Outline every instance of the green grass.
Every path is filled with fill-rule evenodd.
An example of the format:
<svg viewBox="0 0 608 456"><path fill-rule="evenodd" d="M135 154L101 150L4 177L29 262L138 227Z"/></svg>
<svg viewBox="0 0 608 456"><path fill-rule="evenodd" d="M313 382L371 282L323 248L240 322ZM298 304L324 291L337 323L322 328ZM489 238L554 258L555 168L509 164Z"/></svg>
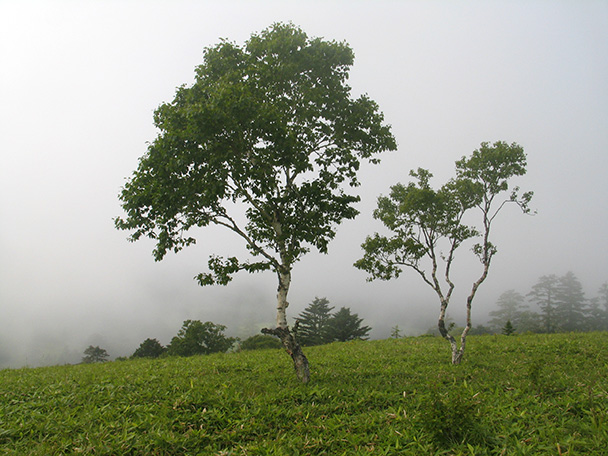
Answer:
<svg viewBox="0 0 608 456"><path fill-rule="evenodd" d="M288 356L279 350L270 350L218 355L0 371L0 455L50 455L71 454L116 455L480 455L605 455L608 447L608 333L470 337L463 365L450 366L448 343L438 338L424 337L395 340L341 343L307 349L313 380L307 385L298 384Z"/></svg>

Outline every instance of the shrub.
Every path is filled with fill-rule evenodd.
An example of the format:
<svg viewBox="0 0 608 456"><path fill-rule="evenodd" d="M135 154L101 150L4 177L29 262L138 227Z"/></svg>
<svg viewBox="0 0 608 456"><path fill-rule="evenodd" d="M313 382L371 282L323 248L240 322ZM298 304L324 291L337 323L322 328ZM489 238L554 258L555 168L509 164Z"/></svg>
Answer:
<svg viewBox="0 0 608 456"><path fill-rule="evenodd" d="M241 342L240 348L244 350L274 349L281 348L281 342L276 336L258 334L250 337Z"/></svg>

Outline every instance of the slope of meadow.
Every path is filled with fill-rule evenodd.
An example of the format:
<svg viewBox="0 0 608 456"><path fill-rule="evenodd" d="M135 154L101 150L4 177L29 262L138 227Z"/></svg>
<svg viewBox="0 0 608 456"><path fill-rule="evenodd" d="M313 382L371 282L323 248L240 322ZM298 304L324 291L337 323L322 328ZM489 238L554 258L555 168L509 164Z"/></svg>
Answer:
<svg viewBox="0 0 608 456"><path fill-rule="evenodd" d="M124 361L101 364L0 371L0 454L27 455L92 454L97 455L425 455L523 455L542 454L565 455L607 455L608 442L608 333L470 337L463 366L450 366L448 344L439 338L425 337L363 342L337 343L305 350L311 362L312 381L306 386L297 383L287 354L274 350L195 357Z"/></svg>

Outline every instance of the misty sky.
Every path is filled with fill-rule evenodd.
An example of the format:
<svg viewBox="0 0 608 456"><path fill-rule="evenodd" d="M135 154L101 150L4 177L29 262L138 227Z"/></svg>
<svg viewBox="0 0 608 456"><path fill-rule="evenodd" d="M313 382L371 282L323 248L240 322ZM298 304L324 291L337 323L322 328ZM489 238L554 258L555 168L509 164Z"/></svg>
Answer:
<svg viewBox="0 0 608 456"><path fill-rule="evenodd" d="M412 273L392 282L365 283L366 274L353 268L365 236L382 228L371 216L377 197L398 181L407 182L409 169L423 167L432 170L437 187L452 175L454 161L476 149L482 141L502 140L522 144L528 156L529 173L515 183L536 193L531 205L539 214L526 217L510 206L498 219L493 239L500 250L474 304L474 322L484 319L499 294L511 288L525 294L541 275L575 273L591 298L608 276L608 2L602 1L251 1L46 1L0 0L0 367L77 362L89 344L104 346L112 357L131 354L145 338L156 338L166 345L186 318L225 324L229 335L247 336L274 322L276 279L271 272L239 276L227 287L200 288L192 277L205 270L208 254L234 255L244 251L241 239L214 227L197 232L198 244L155 264L150 241L127 243L127 233L114 230L113 218L122 214L117 194L156 134L151 117L158 104L172 100L177 86L194 82L194 67L202 62L202 50L224 38L240 43L277 21L291 21L311 35L350 43L356 57L349 82L355 95L366 93L379 104L399 143L398 151L384 154L380 165L361 167L361 216L341 225L327 256L313 252L294 267L288 315L294 318L316 296L328 298L335 307L348 306L373 327L372 337L385 337L396 323L409 335L433 325L438 309L437 298ZM457 290L449 313L458 321L463 312L464 297L480 268L464 250L457 271Z"/></svg>

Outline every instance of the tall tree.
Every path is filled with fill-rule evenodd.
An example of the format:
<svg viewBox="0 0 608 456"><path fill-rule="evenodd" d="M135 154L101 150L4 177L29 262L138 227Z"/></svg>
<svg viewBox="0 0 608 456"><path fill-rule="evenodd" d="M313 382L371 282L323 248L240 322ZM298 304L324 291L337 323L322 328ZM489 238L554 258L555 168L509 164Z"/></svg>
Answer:
<svg viewBox="0 0 608 456"><path fill-rule="evenodd" d="M243 46L226 41L205 50L203 64L196 69L196 81L191 87L180 86L173 102L163 104L156 110L154 120L160 132L139 162L139 166L120 194L126 217L115 220L118 229L132 230L131 241L146 236L155 240L154 259L161 260L170 249L176 252L196 241L188 232L192 228L215 224L230 230L242 239L249 253L248 258L212 256L208 262L210 272L198 274L197 279L201 285L227 284L240 269L250 272L273 270L278 280L276 327L264 331L278 336L293 360L297 376L305 383L309 378L308 362L287 324L288 295L294 264L312 248L325 253L339 223L359 214L353 206L360 198L346 189L358 186L357 172L362 158L377 163L376 153L396 149L396 143L375 102L364 95L354 99L346 82L354 57L348 44L309 37L295 25L278 23L250 38Z"/></svg>
<svg viewBox="0 0 608 456"><path fill-rule="evenodd" d="M587 300L581 284L577 277L572 272L568 272L558 279L555 297L555 319L557 324L558 330L564 332L585 330L587 311Z"/></svg>
<svg viewBox="0 0 608 456"><path fill-rule="evenodd" d="M537 283L533 285L531 290L527 295L530 300L538 305L541 311L541 317L543 330L548 333L552 333L556 331L557 325L555 311L557 287L558 279L556 275L541 276Z"/></svg>
<svg viewBox="0 0 608 456"><path fill-rule="evenodd" d="M343 342L358 339L364 340L368 338L368 335L372 328L368 326L362 326L363 319L358 317L356 313L352 314L350 308L342 307L337 312L332 315L328 322L327 334L330 336L328 342L338 341Z"/></svg>
<svg viewBox="0 0 608 456"><path fill-rule="evenodd" d="M525 214L529 212L528 205L533 192L520 193L517 186L508 194L510 178L526 174L526 157L522 147L514 143L497 142L493 144L485 143L469 157L464 157L456 163L456 176L437 191L430 186L431 173L427 170L419 169L409 174L417 180L407 185L397 184L392 187L389 197L381 196L378 200L378 207L374 212L374 218L381 220L392 235L387 236L376 233L372 236L368 236L363 244L364 256L354 265L370 274L368 280L380 279L387 280L400 276L403 268L413 269L435 291L440 301L438 324L440 333L450 344L453 364L459 364L464 354L467 335L471 328L471 315L472 303L478 289L487 277L492 259L498 250L490 240L492 224L508 202L516 203ZM455 285L451 277L455 251L466 241L473 238L480 240L471 248L481 263L481 272L472 285L466 301L466 324L460 336L460 347L445 325L445 316ZM465 215L474 209L478 211L478 223L470 226L464 223ZM440 269L444 272L442 281Z"/></svg>
<svg viewBox="0 0 608 456"><path fill-rule="evenodd" d="M334 308L329 306L329 301L325 298L320 298L316 297L300 314L297 319L299 323L297 334L299 340L302 345L307 346L320 345L329 342L328 323L331 318L331 312Z"/></svg>

